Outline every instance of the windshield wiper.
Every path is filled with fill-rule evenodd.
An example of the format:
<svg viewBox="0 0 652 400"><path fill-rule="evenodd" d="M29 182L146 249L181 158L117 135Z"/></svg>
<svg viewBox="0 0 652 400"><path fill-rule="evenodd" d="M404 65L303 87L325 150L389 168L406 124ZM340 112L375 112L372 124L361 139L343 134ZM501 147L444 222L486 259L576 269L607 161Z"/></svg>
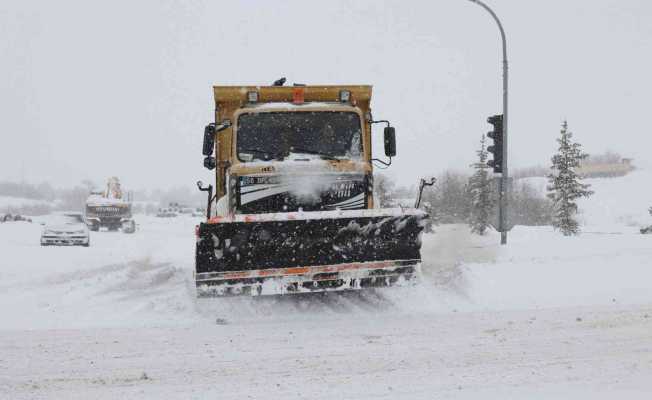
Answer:
<svg viewBox="0 0 652 400"><path fill-rule="evenodd" d="M317 150L313 150L296 147L292 146L290 149L291 152L296 152L300 153L309 154L319 155L324 159L339 161L341 161L341 160L327 153L321 152Z"/></svg>

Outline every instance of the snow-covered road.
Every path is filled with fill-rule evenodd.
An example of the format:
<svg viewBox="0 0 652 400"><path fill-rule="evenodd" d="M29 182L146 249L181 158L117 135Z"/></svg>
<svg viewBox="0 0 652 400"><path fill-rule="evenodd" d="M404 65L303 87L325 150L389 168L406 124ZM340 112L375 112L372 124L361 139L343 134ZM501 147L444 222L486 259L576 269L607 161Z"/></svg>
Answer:
<svg viewBox="0 0 652 400"><path fill-rule="evenodd" d="M192 283L193 219L160 219L140 217L140 229L134 236L107 232L93 233L91 248L41 248L38 244L39 224L0 224L0 398L136 398L177 399L198 398L507 398L648 398L652 390L652 244L650 236L637 235L634 228L588 233L577 238L564 238L546 228L516 228L510 236L510 247L500 248L495 237L473 238L464 226L444 226L424 238L424 282L417 287L384 289L373 292L281 298L195 300Z"/></svg>
<svg viewBox="0 0 652 400"><path fill-rule="evenodd" d="M2 363L1 389L12 399L23 398L109 399L124 398L187 399L192 398L353 398L477 398L485 394L492 398L649 398L652 372L652 350L650 343L652 320L650 307L600 307L484 313L453 313L445 315L338 315L305 320L289 318L281 322L148 328L95 329L11 332L0 332Z"/></svg>

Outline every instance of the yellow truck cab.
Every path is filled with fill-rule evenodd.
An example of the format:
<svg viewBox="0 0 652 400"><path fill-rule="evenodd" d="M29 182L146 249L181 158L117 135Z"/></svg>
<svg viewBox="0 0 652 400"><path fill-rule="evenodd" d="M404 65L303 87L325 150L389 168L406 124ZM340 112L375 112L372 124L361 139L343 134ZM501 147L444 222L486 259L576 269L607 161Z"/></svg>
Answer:
<svg viewBox="0 0 652 400"><path fill-rule="evenodd" d="M354 86L302 86L288 87L278 86L256 87L251 86L235 87L217 86L213 87L216 107L216 127L223 127L215 142L216 198L220 201L214 209L214 215L224 215L230 213L250 213L329 210L345 206L357 209L373 208L372 183L371 115L370 104L371 86L358 85ZM280 198L284 188L296 189L298 196ZM233 192L243 187L256 193ZM208 158L205 165L212 166L212 160ZM215 135L209 126L207 135ZM317 199L323 193L328 196ZM355 204L344 204L349 200ZM308 193L313 188L316 193Z"/></svg>

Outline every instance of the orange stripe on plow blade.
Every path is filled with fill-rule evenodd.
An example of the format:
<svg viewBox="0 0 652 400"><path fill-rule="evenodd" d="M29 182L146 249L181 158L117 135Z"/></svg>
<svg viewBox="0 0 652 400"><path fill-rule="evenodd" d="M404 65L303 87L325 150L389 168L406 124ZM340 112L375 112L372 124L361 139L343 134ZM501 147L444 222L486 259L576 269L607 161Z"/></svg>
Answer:
<svg viewBox="0 0 652 400"><path fill-rule="evenodd" d="M204 273L210 276L210 280L222 280L241 279L265 277L277 277L302 275L345 271L382 269L410 265L414 265L420 262L420 260L402 260L398 261L388 261L357 263L353 263L330 265L306 267L294 267L260 270L225 272Z"/></svg>

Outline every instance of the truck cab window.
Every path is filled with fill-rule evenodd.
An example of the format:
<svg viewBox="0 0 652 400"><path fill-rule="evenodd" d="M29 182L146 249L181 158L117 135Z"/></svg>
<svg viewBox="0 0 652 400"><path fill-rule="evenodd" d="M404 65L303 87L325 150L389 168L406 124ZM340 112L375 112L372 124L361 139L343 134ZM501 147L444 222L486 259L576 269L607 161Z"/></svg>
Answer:
<svg viewBox="0 0 652 400"><path fill-rule="evenodd" d="M352 112L320 111L305 111L285 112L266 112L241 114L238 119L237 132L237 150L238 158L243 162L259 160L281 160L295 154L308 155L314 158L333 159L360 159L362 152L362 126L359 114Z"/></svg>

